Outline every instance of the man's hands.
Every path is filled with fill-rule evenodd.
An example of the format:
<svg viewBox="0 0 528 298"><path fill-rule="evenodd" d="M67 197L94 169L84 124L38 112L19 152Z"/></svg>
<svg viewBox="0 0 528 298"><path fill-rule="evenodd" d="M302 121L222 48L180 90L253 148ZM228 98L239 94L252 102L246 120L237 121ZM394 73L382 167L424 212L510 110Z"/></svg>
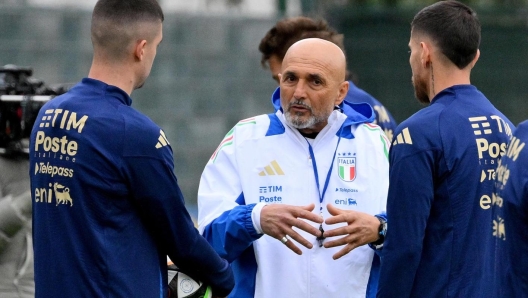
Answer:
<svg viewBox="0 0 528 298"><path fill-rule="evenodd" d="M317 229L302 219L308 220L318 224L323 222L322 218L318 215L312 212L315 206L312 204L305 206L295 206L289 205L271 204L264 207L261 212L260 220L262 231L266 234L281 241L285 236L291 238L283 244L300 256L302 252L291 239L310 249L314 246L312 244L293 229L293 226L317 237L321 236L321 232ZM358 247L375 241L379 239L378 231L380 223L375 216L360 212L340 209L328 203L327 208L332 217L326 219L325 224L330 225L341 223L345 223L348 225L334 229L324 231L324 237L346 236L335 240L327 240L324 244L325 248L335 247L345 245L340 251L333 255L333 259L338 259L347 254L354 249Z"/></svg>
<svg viewBox="0 0 528 298"><path fill-rule="evenodd" d="M317 229L302 219L306 219L315 223L321 224L323 220L319 215L312 213L315 206L313 203L306 206L298 206L274 204L267 205L261 210L260 221L262 231L266 234L279 240L279 241L284 237L288 237L294 240L309 249L311 249L313 245L307 240L295 231L292 227L296 227L317 237L321 236L321 232ZM301 255L302 251L290 240L283 243L296 254Z"/></svg>
<svg viewBox="0 0 528 298"><path fill-rule="evenodd" d="M347 223L347 226L325 231L324 234L325 237L331 237L345 235L347 236L334 240L325 242L323 247L328 248L344 245L347 245L335 254L333 255L333 259L338 259L347 254L352 250L358 247L375 241L379 239L378 230L380 225L380 221L375 216L364 213L351 210L344 210L337 208L328 203L327 208L332 217L326 219L325 223L329 225L340 223Z"/></svg>

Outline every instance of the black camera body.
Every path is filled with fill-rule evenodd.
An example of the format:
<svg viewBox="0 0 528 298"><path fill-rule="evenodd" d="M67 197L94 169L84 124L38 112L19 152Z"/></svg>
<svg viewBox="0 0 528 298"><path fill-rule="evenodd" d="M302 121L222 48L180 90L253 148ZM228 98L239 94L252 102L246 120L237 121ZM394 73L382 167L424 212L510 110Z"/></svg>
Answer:
<svg viewBox="0 0 528 298"><path fill-rule="evenodd" d="M29 153L29 137L34 123L41 107L48 101L56 96L67 92L72 84L60 84L52 86L45 85L43 81L31 77L33 73L32 68L26 67L20 67L13 65L7 65L0 68L0 154L5 155L9 155L23 153Z"/></svg>

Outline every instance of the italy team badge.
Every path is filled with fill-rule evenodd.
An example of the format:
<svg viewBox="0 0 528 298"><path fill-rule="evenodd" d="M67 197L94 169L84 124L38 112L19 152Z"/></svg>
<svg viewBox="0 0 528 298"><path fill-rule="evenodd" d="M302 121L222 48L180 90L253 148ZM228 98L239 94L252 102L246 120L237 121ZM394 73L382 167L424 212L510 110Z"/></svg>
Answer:
<svg viewBox="0 0 528 298"><path fill-rule="evenodd" d="M353 181L356 177L356 157L338 157L338 174L340 178L344 181L349 182Z"/></svg>

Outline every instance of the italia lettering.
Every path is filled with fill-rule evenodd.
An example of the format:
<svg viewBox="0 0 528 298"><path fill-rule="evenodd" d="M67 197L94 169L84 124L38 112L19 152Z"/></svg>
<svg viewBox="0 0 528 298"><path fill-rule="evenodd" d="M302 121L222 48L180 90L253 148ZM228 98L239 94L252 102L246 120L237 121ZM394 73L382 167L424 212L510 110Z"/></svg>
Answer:
<svg viewBox="0 0 528 298"><path fill-rule="evenodd" d="M271 203L276 202L282 202L282 197L278 196L269 197L261 196L259 198L259 202Z"/></svg>
<svg viewBox="0 0 528 298"><path fill-rule="evenodd" d="M483 154L484 152L488 152L488 153L491 158L497 158L499 155L502 156L506 153L506 143L500 143L502 144L495 143L491 143L491 144L486 140L488 139L481 138L476 139L476 140L479 158L481 159L483 158Z"/></svg>
<svg viewBox="0 0 528 298"><path fill-rule="evenodd" d="M340 164L354 165L355 164L355 160L353 159L344 159L344 158L340 160L339 163Z"/></svg>
<svg viewBox="0 0 528 298"><path fill-rule="evenodd" d="M77 142L73 141L68 141L67 137L63 136L62 138L46 136L43 131L38 131L36 136L35 145L35 151L38 152L42 149L42 151L59 153L71 156L75 156L77 152L78 147Z"/></svg>

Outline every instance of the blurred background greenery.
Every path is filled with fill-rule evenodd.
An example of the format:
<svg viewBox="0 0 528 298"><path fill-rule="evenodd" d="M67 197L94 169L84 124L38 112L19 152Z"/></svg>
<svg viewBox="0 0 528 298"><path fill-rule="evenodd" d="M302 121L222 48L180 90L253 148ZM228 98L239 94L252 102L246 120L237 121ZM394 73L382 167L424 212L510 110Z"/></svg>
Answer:
<svg viewBox="0 0 528 298"><path fill-rule="evenodd" d="M199 6L193 10L166 9L166 19L164 25L164 41L160 47L151 75L146 85L132 95L134 107L145 113L164 129L174 151L176 173L190 212L196 215L196 194L201 171L223 136L238 120L255 115L273 112L269 97L276 86L267 70L260 67L259 41L274 23L284 16L303 15L326 18L331 25L344 34L349 68L357 75L360 87L373 95L387 107L399 123L423 107L414 99L408 56L408 45L412 17L423 7L435 1L395 0L328 0L324 1L304 0L200 0L204 7L218 7L218 12L201 11ZM33 67L35 77L42 79L48 84L77 82L87 74L91 63L90 18L92 5L80 7L75 0L68 5L32 5L36 0L0 0L0 65L13 64ZM473 72L472 81L515 125L528 117L527 88L528 44L528 0L466 0L477 12L482 24L481 56ZM176 7L177 0L160 1L166 7ZM265 13L251 14L252 6ZM269 9L262 8L267 3Z"/></svg>

